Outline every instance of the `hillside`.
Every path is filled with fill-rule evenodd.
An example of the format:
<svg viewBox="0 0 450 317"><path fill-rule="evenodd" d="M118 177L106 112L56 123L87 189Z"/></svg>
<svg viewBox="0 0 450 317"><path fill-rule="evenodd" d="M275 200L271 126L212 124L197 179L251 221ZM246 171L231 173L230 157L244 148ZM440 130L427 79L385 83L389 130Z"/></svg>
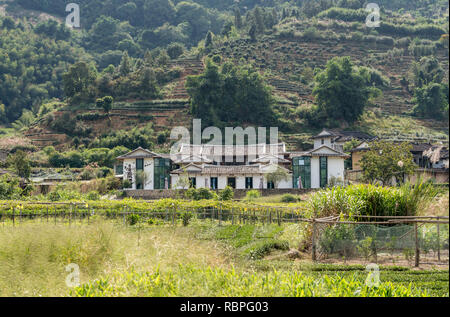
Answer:
<svg viewBox="0 0 450 317"><path fill-rule="evenodd" d="M167 42L152 48L143 43L141 32L148 26L135 24L130 27L119 24L114 37L121 42L121 36L128 32L138 47L136 51L129 50L131 66L137 69L142 61L145 49L150 50L153 59L152 66L156 74L159 95L152 97L141 96L138 91L126 95L117 93L113 106L109 114L96 107L93 101L68 103L62 91L62 69L67 70L70 64L85 59L95 62L100 76L106 77L109 71L106 67L110 60L117 73L121 65L125 49L110 41L108 47L98 48L88 44L94 39L95 16L90 15L87 30L71 31L71 39L56 39L57 45L72 45L74 50L67 49L64 63L58 65L57 81L54 74L38 84L49 92L38 97L44 103L55 99L58 106L41 117L31 92L26 107L35 112L35 120L25 129L2 137L0 143L12 145L8 138L24 135L38 150L51 145L61 150L73 148L73 138L85 139L86 147L90 144L88 140L100 139L111 131L126 131L136 127L142 128L151 123L154 141L159 134L167 135L172 127L181 125L189 127L192 121L189 109L189 95L185 87L186 77L202 73L206 59L218 55L225 61L230 61L236 64L249 64L258 69L272 89L276 102L276 112L288 122L281 127L282 137L292 150L304 148L308 138L323 126L312 126L299 114L301 110L316 104L313 94L314 76L332 57L349 56L356 66L364 66L377 71L385 82L381 85L382 95L371 102L364 115L356 122L350 125L340 122L339 128L364 131L387 139L448 143L448 120L436 120L413 115L414 95L411 80L411 67L424 56L432 56L436 58L445 72L443 81L448 83L448 42L442 41L441 32L448 32L448 6L436 1L441 8L426 8L430 12L439 12L427 17L420 16L420 7L411 8L399 13L395 11L383 11L382 19L387 26L375 30L366 27L363 21L353 16L361 17L360 10L344 9L345 16L326 7L312 14L306 10L306 1L299 1L289 14L285 14L286 5L281 6L275 1L263 8L264 18L271 12L279 12L278 21L271 27L266 26L264 31L253 39L248 35L250 22L255 11L242 9L242 18L244 26L240 29L233 27L231 33L225 34L220 29L226 21L233 21L232 6L210 5L205 9L210 18L216 14L222 18L220 25L212 28L215 34L210 47L206 51L204 40L197 43L200 38L197 33L185 41L182 54L167 61L165 67L159 64L162 48L168 49ZM18 24L24 16L37 25L48 19L62 20L60 15L31 1L22 1L7 8L8 1L0 1L2 15L11 15ZM69 133L55 127L55 121L69 119L73 121L78 133ZM49 43L55 43L42 27L27 33L41 32L39 36L49 36ZM114 75L114 82L120 86L125 80ZM180 3L175 0L174 7L179 19ZM157 145L164 151L170 144L166 141ZM111 15L122 22L131 19ZM7 106L8 99L0 96L0 100ZM17 31L14 36L24 38L24 34ZM160 74L170 74L167 78L159 79ZM18 118L20 114L10 113L11 118ZM49 82L58 88L48 89ZM152 26L153 33L159 26ZM81 2L82 9L88 3ZM11 105L18 102L12 98Z"/></svg>

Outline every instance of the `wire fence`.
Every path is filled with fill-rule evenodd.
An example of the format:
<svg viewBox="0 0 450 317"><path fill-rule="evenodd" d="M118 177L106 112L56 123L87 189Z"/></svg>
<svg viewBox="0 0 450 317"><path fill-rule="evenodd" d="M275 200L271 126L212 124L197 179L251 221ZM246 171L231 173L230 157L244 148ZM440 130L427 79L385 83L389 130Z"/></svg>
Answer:
<svg viewBox="0 0 450 317"><path fill-rule="evenodd" d="M296 210L279 207L267 207L263 209L244 210L238 209L217 207L171 209L143 212L137 212L124 205L120 210L97 209L84 204L44 203L44 208L38 211L18 209L6 210L0 208L0 227L10 226L14 227L36 222L72 226L89 224L98 219L114 220L126 226L134 226L140 229L148 225L188 225L191 220L209 221L218 225L265 225L302 224L301 229L310 232L308 244L312 260L320 262L373 262L383 264L413 265L427 264L449 264L449 217L419 216L390 217L386 216L359 216L351 218L347 216L334 216L323 218L306 218Z"/></svg>
<svg viewBox="0 0 450 317"><path fill-rule="evenodd" d="M312 252L313 260L324 262L342 261L347 262L373 262L382 264L413 265L417 267L421 264L440 265L449 263L449 217L375 217L363 216L365 221L346 221L341 218L329 218L315 219L313 223Z"/></svg>

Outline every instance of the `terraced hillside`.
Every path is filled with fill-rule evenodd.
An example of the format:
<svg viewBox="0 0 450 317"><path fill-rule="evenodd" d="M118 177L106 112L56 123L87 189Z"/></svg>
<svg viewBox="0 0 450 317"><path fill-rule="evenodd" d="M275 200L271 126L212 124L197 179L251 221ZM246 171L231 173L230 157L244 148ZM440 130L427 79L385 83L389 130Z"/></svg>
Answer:
<svg viewBox="0 0 450 317"><path fill-rule="evenodd" d="M324 67L327 61L337 56L350 56L356 65L370 66L378 70L385 76L390 79L390 85L383 90L383 96L377 100L377 107L385 114L408 114L412 108L412 94L407 89L404 80L408 75L408 71L413 61L418 59L413 56L409 56L406 48L401 49L403 55L390 58L385 55L394 46L365 43L359 41L345 40L315 39L306 41L298 38L286 39L280 39L275 36L271 36L262 41L253 43L248 40L231 41L222 47L216 49L214 53L223 55L228 59L238 61L243 59L247 62L252 63L262 71L269 72L269 83L274 87L275 93L283 95L296 95L302 103L313 103L311 78L304 75L305 68L315 69ZM436 52L439 60L447 72L448 79L448 51L443 49Z"/></svg>

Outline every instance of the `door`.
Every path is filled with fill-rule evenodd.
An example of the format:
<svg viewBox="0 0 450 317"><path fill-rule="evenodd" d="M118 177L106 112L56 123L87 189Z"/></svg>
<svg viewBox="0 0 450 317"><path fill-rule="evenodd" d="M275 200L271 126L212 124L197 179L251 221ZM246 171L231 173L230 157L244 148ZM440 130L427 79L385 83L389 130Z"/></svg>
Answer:
<svg viewBox="0 0 450 317"><path fill-rule="evenodd" d="M236 188L236 178L234 177L229 177L227 181L227 185L234 189Z"/></svg>

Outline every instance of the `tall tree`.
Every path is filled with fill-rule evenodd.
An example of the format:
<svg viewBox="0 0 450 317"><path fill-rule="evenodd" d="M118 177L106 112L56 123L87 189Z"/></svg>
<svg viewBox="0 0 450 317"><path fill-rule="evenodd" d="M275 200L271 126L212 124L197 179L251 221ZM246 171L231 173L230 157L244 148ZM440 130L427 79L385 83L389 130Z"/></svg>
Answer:
<svg viewBox="0 0 450 317"><path fill-rule="evenodd" d="M14 169L18 176L24 178L28 179L31 173L31 167L30 162L25 152L21 150L18 151L8 157L8 162Z"/></svg>
<svg viewBox="0 0 450 317"><path fill-rule="evenodd" d="M365 77L363 74L367 74L366 70L354 67L349 57L335 57L327 63L326 68L315 76L315 85L313 92L320 111L328 117L334 120L342 120L351 123L357 120L363 112L369 101L369 98L380 91L369 84L370 79Z"/></svg>
<svg viewBox="0 0 450 317"><path fill-rule="evenodd" d="M132 70L129 58L128 53L126 50L123 54L120 65L119 66L119 74L122 76L127 76Z"/></svg>
<svg viewBox="0 0 450 317"><path fill-rule="evenodd" d="M234 11L235 20L234 22L236 29L241 29L243 26L242 18L240 9L237 6Z"/></svg>
<svg viewBox="0 0 450 317"><path fill-rule="evenodd" d="M363 175L366 180L370 182L380 181L384 185L390 185L392 179L396 179L396 183L402 183L406 177L414 172L416 167L417 167L413 161L413 156L411 152L412 146L405 142L400 144L396 144L392 142L380 141L370 142L370 150L364 154L361 160L361 167L363 171Z"/></svg>

